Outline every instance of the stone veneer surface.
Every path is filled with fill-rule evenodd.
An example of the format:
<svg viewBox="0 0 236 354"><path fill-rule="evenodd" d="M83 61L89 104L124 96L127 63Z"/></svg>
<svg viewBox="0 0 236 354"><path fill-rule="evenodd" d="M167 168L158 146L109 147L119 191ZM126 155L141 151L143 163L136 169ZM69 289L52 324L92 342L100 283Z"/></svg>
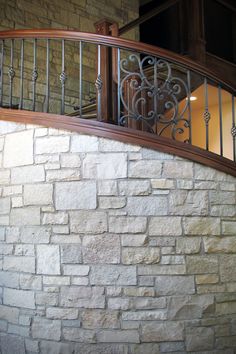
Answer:
<svg viewBox="0 0 236 354"><path fill-rule="evenodd" d="M180 158L136 146L105 139L35 126L0 122L0 354L60 353L107 354L136 354L181 353L234 354L236 346L236 225L235 178L220 172Z"/></svg>

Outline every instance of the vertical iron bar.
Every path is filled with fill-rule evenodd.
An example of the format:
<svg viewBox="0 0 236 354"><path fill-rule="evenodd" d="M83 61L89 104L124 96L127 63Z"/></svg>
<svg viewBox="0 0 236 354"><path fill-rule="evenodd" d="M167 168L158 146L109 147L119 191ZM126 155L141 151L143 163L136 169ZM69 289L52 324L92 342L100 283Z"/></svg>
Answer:
<svg viewBox="0 0 236 354"><path fill-rule="evenodd" d="M65 68L65 41L63 38L62 43L62 70L60 75L61 87L61 113L63 116L65 109L65 83L66 79Z"/></svg>
<svg viewBox="0 0 236 354"><path fill-rule="evenodd" d="M23 109L23 83L24 67L24 39L22 39L21 42L21 60L20 77L20 96L19 109Z"/></svg>
<svg viewBox="0 0 236 354"><path fill-rule="evenodd" d="M155 57L154 66L154 86L157 93L158 88L157 75L157 60ZM157 128L157 96L158 95L154 94L154 104L155 120L155 129L156 135L158 131Z"/></svg>
<svg viewBox="0 0 236 354"><path fill-rule="evenodd" d="M233 140L233 160L236 161L236 140L235 142L236 136L236 127L235 122L236 124L235 119L235 110L234 95L232 95L232 127L231 131Z"/></svg>
<svg viewBox="0 0 236 354"><path fill-rule="evenodd" d="M117 51L117 121L119 126L120 124L120 120L121 116L120 118L121 113L120 100L120 48L118 48Z"/></svg>
<svg viewBox="0 0 236 354"><path fill-rule="evenodd" d="M83 43L80 41L79 45L80 55L79 73L79 100L80 114L80 118L82 118L82 113L83 115L82 110L82 82L83 68L83 64L82 59L83 61Z"/></svg>
<svg viewBox="0 0 236 354"><path fill-rule="evenodd" d="M2 108L3 100L3 78L4 62L4 40L2 40L2 44L1 57L1 67L0 71L1 69L0 84L1 91L0 96L0 105Z"/></svg>
<svg viewBox="0 0 236 354"><path fill-rule="evenodd" d="M221 92L221 88L222 87L218 86L218 93L219 109L219 118L220 134L220 155L223 156L223 138L222 121L222 101Z"/></svg>
<svg viewBox="0 0 236 354"><path fill-rule="evenodd" d="M12 106L12 101L13 85L13 81L15 74L14 67L13 69L14 53L14 41L15 40L11 39L11 50L10 48L11 53L10 55L11 57L10 62L10 66L8 71L9 81L9 103L10 109Z"/></svg>
<svg viewBox="0 0 236 354"><path fill-rule="evenodd" d="M100 121L102 120L101 111L101 91L102 87L101 70L101 47L102 46L98 45L98 73L96 82L97 94L97 120Z"/></svg>
<svg viewBox="0 0 236 354"><path fill-rule="evenodd" d="M207 79L205 76L204 80L204 84L205 100L205 108L204 117L206 129L206 149L208 152L209 148L209 125L210 115L208 107L208 86Z"/></svg>
<svg viewBox="0 0 236 354"><path fill-rule="evenodd" d="M187 72L187 78L188 94L188 112L189 128L189 143L192 144L192 115L191 98L190 100L191 94L191 77L189 69Z"/></svg>
<svg viewBox="0 0 236 354"><path fill-rule="evenodd" d="M47 50L46 62L47 60L46 65L46 102L45 100L46 111L48 114L49 110L49 95L50 91L49 84L49 64L50 56L49 58L50 52L50 41L51 40L47 39L47 48L46 52Z"/></svg>
<svg viewBox="0 0 236 354"><path fill-rule="evenodd" d="M33 56L33 61L34 59L33 66L32 78L33 92L33 108L32 106L33 111L35 111L36 103L36 82L38 77L37 64L37 39L34 39Z"/></svg>

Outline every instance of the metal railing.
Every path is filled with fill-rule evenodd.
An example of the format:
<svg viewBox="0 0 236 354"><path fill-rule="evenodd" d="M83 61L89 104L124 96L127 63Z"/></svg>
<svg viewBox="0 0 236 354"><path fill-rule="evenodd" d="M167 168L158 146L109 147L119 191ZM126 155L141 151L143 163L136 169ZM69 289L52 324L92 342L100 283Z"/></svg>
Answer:
<svg viewBox="0 0 236 354"><path fill-rule="evenodd" d="M83 109L90 101L91 97L96 97L96 115L92 111L91 118L156 134L164 137L200 147L235 161L236 155L235 88L202 66L186 58L162 49L138 42L108 36L60 30L15 30L0 32L0 104L1 108L7 108L75 116L75 107L79 108L76 115L81 118L90 118ZM199 95L194 104L192 100L195 95ZM109 60L104 60L104 50Z"/></svg>

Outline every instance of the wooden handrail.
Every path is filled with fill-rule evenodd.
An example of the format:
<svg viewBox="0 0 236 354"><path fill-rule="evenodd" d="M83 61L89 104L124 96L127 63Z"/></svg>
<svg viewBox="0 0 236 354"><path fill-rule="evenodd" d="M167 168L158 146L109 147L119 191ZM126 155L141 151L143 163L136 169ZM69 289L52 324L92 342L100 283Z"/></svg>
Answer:
<svg viewBox="0 0 236 354"><path fill-rule="evenodd" d="M144 53L168 60L183 67L196 72L214 81L234 95L236 95L236 89L233 83L229 82L204 66L190 59L177 54L162 48L157 47L144 43L126 39L108 36L85 32L78 32L69 30L47 29L26 29L22 30L16 30L0 31L0 39L12 39L16 38L25 39L29 39L33 38L44 39L50 38L55 39L62 39L80 41L114 47L118 47L124 49L136 51L140 53Z"/></svg>
<svg viewBox="0 0 236 354"><path fill-rule="evenodd" d="M213 153L194 146L169 139L161 136L123 127L116 126L111 124L72 117L38 112L20 111L9 109L0 109L0 120L29 124L41 125L49 127L77 132L112 139L126 143L134 144L182 157L208 166L236 177L236 164L230 160Z"/></svg>

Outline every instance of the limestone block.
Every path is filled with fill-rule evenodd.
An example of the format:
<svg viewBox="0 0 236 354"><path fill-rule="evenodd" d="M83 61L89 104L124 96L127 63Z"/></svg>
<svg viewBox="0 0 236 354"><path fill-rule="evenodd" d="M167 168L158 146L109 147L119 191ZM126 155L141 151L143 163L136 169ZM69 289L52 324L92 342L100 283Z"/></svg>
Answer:
<svg viewBox="0 0 236 354"><path fill-rule="evenodd" d="M71 151L74 152L86 152L84 153L90 152L94 152L98 151L98 138L94 136L78 135L73 135L71 138Z"/></svg>
<svg viewBox="0 0 236 354"><path fill-rule="evenodd" d="M148 321L152 320L155 321L155 320L159 321L166 320L167 318L167 314L166 310L150 310L148 311L132 311L124 312L122 315L122 320L127 321Z"/></svg>
<svg viewBox="0 0 236 354"><path fill-rule="evenodd" d="M73 211L75 212L70 212L70 218L71 232L78 233L93 233L97 234L102 233L107 231L107 216L105 212L83 211Z"/></svg>
<svg viewBox="0 0 236 354"><path fill-rule="evenodd" d="M130 308L130 299L126 298L116 297L118 298L109 298L108 301L108 307L109 309L118 310L126 310Z"/></svg>
<svg viewBox="0 0 236 354"><path fill-rule="evenodd" d="M32 183L41 182L45 180L45 174L44 169L42 165L37 165L35 166L28 166L12 168L11 177L11 182L14 184L21 184Z"/></svg>
<svg viewBox="0 0 236 354"><path fill-rule="evenodd" d="M61 157L61 167L72 168L79 168L81 166L81 162L80 157L78 154L62 154Z"/></svg>
<svg viewBox="0 0 236 354"><path fill-rule="evenodd" d="M90 301L91 299L92 292L91 287L79 286L81 287L63 287L61 288L61 292L60 305L63 307L80 307L79 304L79 300L81 299L85 299Z"/></svg>
<svg viewBox="0 0 236 354"><path fill-rule="evenodd" d="M184 233L187 235L220 235L220 220L219 218L201 217L203 218L197 217L189 217L183 219Z"/></svg>
<svg viewBox="0 0 236 354"><path fill-rule="evenodd" d="M27 207L25 208L20 208L12 209L10 215L10 224L13 225L17 226L34 225L40 225L40 208L34 207Z"/></svg>
<svg viewBox="0 0 236 354"><path fill-rule="evenodd" d="M174 181L170 179L151 179L151 185L153 189L173 189L174 187Z"/></svg>
<svg viewBox="0 0 236 354"><path fill-rule="evenodd" d="M46 317L50 319L71 319L71 320L79 318L78 317L78 310L76 309L68 309L60 308L50 307L46 309Z"/></svg>
<svg viewBox="0 0 236 354"><path fill-rule="evenodd" d="M129 266L111 265L108 267L105 265L101 265L99 266L93 266L91 267L90 278L90 283L93 285L135 285L137 284L136 273L136 267L134 266Z"/></svg>
<svg viewBox="0 0 236 354"><path fill-rule="evenodd" d="M144 161L146 160L142 160L140 161L134 161L130 162L129 167L129 177L134 178L156 178L161 177L162 163L158 161L154 160Z"/></svg>
<svg viewBox="0 0 236 354"><path fill-rule="evenodd" d="M89 271L89 266L83 265L64 265L63 270L64 268L64 274L67 275L71 275L84 276L88 275Z"/></svg>
<svg viewBox="0 0 236 354"><path fill-rule="evenodd" d="M150 149L144 148L142 148L142 153L143 159L163 160L169 160L173 159L173 156L166 153L165 153L158 151Z"/></svg>
<svg viewBox="0 0 236 354"><path fill-rule="evenodd" d="M236 255L221 255L220 258L220 277L222 282L225 282L236 281L236 272L233 270L236 269Z"/></svg>
<svg viewBox="0 0 236 354"><path fill-rule="evenodd" d="M156 236L167 236L171 235L174 236L178 236L182 234L181 218L179 217L152 217L150 218L149 227L149 235Z"/></svg>
<svg viewBox="0 0 236 354"><path fill-rule="evenodd" d="M140 146L132 145L125 143L117 141L112 141L108 139L102 138L100 138L99 141L99 150L101 151L108 152L112 151L123 152L128 151L135 152L140 151L141 147Z"/></svg>
<svg viewBox="0 0 236 354"><path fill-rule="evenodd" d="M63 330L63 335L66 340L71 341L79 342L84 343L95 343L95 332L91 330L89 330L78 328L73 328L65 327Z"/></svg>
<svg viewBox="0 0 236 354"><path fill-rule="evenodd" d="M8 214L10 211L10 198L1 198L0 201L0 214Z"/></svg>
<svg viewBox="0 0 236 354"><path fill-rule="evenodd" d="M194 255L192 256L188 256L186 257L187 269L187 273L190 274L202 274L213 273L217 273L218 269L218 260L217 256L200 256Z"/></svg>
<svg viewBox="0 0 236 354"><path fill-rule="evenodd" d="M18 322L19 316L19 312L20 312L18 308L16 308L8 306L0 305L0 308L1 320L5 320L11 323L13 323L17 324Z"/></svg>
<svg viewBox="0 0 236 354"><path fill-rule="evenodd" d="M63 225L68 223L68 214L63 212L58 212L56 213L44 213L43 215L42 224L55 225Z"/></svg>
<svg viewBox="0 0 236 354"><path fill-rule="evenodd" d="M10 271L9 270L13 271L35 273L35 259L34 257L16 256L5 256L4 258L3 269L6 270Z"/></svg>
<svg viewBox="0 0 236 354"><path fill-rule="evenodd" d="M23 206L23 199L20 195L20 197L12 197L12 208L19 208Z"/></svg>
<svg viewBox="0 0 236 354"><path fill-rule="evenodd" d="M143 234L136 234L132 235L126 234L128 235L122 235L121 238L121 243L123 247L128 246L135 247L147 245L148 241L148 239L147 235Z"/></svg>
<svg viewBox="0 0 236 354"><path fill-rule="evenodd" d="M195 254L200 252L201 240L201 238L199 237L181 237L176 240L176 253L179 254Z"/></svg>
<svg viewBox="0 0 236 354"><path fill-rule="evenodd" d="M126 234L127 233L134 233L134 234L138 233L142 233L146 231L147 221L148 220L144 217L134 217L119 216L115 217L110 217L109 220L109 232L116 233Z"/></svg>
<svg viewBox="0 0 236 354"><path fill-rule="evenodd" d="M219 275L215 274L207 274L205 275L198 275L195 277L196 281L196 284L214 284L219 282Z"/></svg>
<svg viewBox="0 0 236 354"><path fill-rule="evenodd" d="M129 287L127 288L123 288L123 292L125 296L140 297L155 296L155 292L154 289L146 287L138 287L140 288L133 287Z"/></svg>
<svg viewBox="0 0 236 354"><path fill-rule="evenodd" d="M232 235L236 236L236 221L222 221L222 233L225 235Z"/></svg>
<svg viewBox="0 0 236 354"><path fill-rule="evenodd" d="M4 271L0 271L0 286L4 287L17 288L19 283L19 274L14 272Z"/></svg>
<svg viewBox="0 0 236 354"><path fill-rule="evenodd" d="M53 190L53 185L51 184L34 184L32 185L28 184L30 185L25 185L24 190L24 205L45 205L52 204L53 202L52 198Z"/></svg>
<svg viewBox="0 0 236 354"><path fill-rule="evenodd" d="M111 197L100 197L99 200L99 207L102 209L118 209L123 208L126 204L126 198L122 197L115 197L109 196Z"/></svg>
<svg viewBox="0 0 236 354"><path fill-rule="evenodd" d="M235 197L235 193L233 192L223 191L225 192L219 191L210 191L210 201L211 205L214 205L231 204L235 205L236 201Z"/></svg>
<svg viewBox="0 0 236 354"><path fill-rule="evenodd" d="M226 181L227 179L227 175L212 168L201 165L196 163L195 166L195 179L199 180L208 181L206 180L213 181Z"/></svg>
<svg viewBox="0 0 236 354"><path fill-rule="evenodd" d="M68 210L77 209L96 209L96 182L88 181L84 182L80 181L78 182L64 182L55 184L55 205L57 210L63 210L70 209Z"/></svg>
<svg viewBox="0 0 236 354"><path fill-rule="evenodd" d="M58 286L65 285L70 285L70 277L62 276L43 276L43 284L46 285L54 285Z"/></svg>
<svg viewBox="0 0 236 354"><path fill-rule="evenodd" d="M38 317L34 317L33 323L32 326L32 337L35 338L39 338L59 341L61 336L61 322L58 320L50 320L43 318Z"/></svg>
<svg viewBox="0 0 236 354"><path fill-rule="evenodd" d="M181 296L176 297L172 297L170 300L168 312L168 318L176 320L184 319L188 320L199 319L205 316L213 314L215 311L214 296L207 294L205 295Z"/></svg>
<svg viewBox="0 0 236 354"><path fill-rule="evenodd" d="M9 184L10 180L10 170L7 170L3 169L5 170L0 170L0 185L5 185Z"/></svg>
<svg viewBox="0 0 236 354"><path fill-rule="evenodd" d="M5 140L4 155L4 159L3 164L5 168L9 167L13 167L33 164L33 130L27 130L29 131L24 131L6 135Z"/></svg>
<svg viewBox="0 0 236 354"><path fill-rule="evenodd" d="M18 186L8 186L4 187L3 192L3 196L10 196L18 194L22 194L22 186L20 185L16 185Z"/></svg>
<svg viewBox="0 0 236 354"><path fill-rule="evenodd" d="M184 327L183 323L179 322L171 322L167 322L159 323L155 322L145 323L142 328L142 332L141 339L144 342L163 342L180 341L184 339L183 337Z"/></svg>
<svg viewBox="0 0 236 354"><path fill-rule="evenodd" d="M182 265L140 265L138 268L138 274L141 275L171 275L186 274L186 266L181 264Z"/></svg>
<svg viewBox="0 0 236 354"><path fill-rule="evenodd" d="M129 247L122 249L122 263L125 264L152 264L159 263L160 259L160 249L155 247L150 247L146 248L142 247Z"/></svg>
<svg viewBox="0 0 236 354"><path fill-rule="evenodd" d="M119 182L119 189L120 195L138 196L139 195L147 195L151 193L150 182L149 180L125 180Z"/></svg>
<svg viewBox="0 0 236 354"><path fill-rule="evenodd" d="M6 334L1 333L0 338L0 347L3 354L12 354L10 353L24 354L26 353L25 348L24 342L24 338L18 336Z"/></svg>
<svg viewBox="0 0 236 354"><path fill-rule="evenodd" d="M174 161L165 161L163 167L163 176L169 178L193 178L193 164L192 162Z"/></svg>
<svg viewBox="0 0 236 354"><path fill-rule="evenodd" d="M83 177L85 178L110 179L114 179L123 178L127 177L127 157L126 153L101 153L99 154L87 154L83 162Z"/></svg>
<svg viewBox="0 0 236 354"><path fill-rule="evenodd" d="M69 344L60 342L50 341L46 341L42 340L44 341L40 341L40 349L42 354L64 354L71 354L73 351L73 344ZM85 354L87 354L86 352Z"/></svg>
<svg viewBox="0 0 236 354"><path fill-rule="evenodd" d="M20 307L31 309L35 309L35 302L34 293L33 291L19 290L12 289L8 288L5 288L4 291L3 297L3 301L4 305L6 305Z"/></svg>
<svg viewBox="0 0 236 354"><path fill-rule="evenodd" d="M40 274L49 274L53 275L56 274L60 274L60 259L59 246L55 245L38 245L37 248L37 273Z"/></svg>
<svg viewBox="0 0 236 354"><path fill-rule="evenodd" d="M193 181L191 180L178 179L177 182L177 189L189 189L189 190L193 189Z"/></svg>
<svg viewBox="0 0 236 354"><path fill-rule="evenodd" d="M194 276L157 276L155 282L155 288L157 292L158 295L175 295L190 294L194 294L195 292Z"/></svg>
<svg viewBox="0 0 236 354"><path fill-rule="evenodd" d="M135 297L137 298L130 299L130 305L129 307L134 310L140 310L140 309L144 310L149 310L154 309L152 310L158 309L162 309L166 308L166 299L163 297L156 298L148 297Z"/></svg>
<svg viewBox="0 0 236 354"><path fill-rule="evenodd" d="M117 185L117 181L115 180L103 180L105 181L100 180L99 182L98 180L98 195L108 195L114 196L118 194Z"/></svg>
<svg viewBox="0 0 236 354"><path fill-rule="evenodd" d="M80 245L73 244L69 244L67 245L61 245L61 263L82 263L82 249Z"/></svg>
<svg viewBox="0 0 236 354"><path fill-rule="evenodd" d="M140 342L139 338L139 334L137 330L113 330L115 331L107 330L102 330L97 334L97 338L98 342L110 342L133 343L138 343Z"/></svg>
<svg viewBox="0 0 236 354"><path fill-rule="evenodd" d="M140 344L134 344L130 346L130 353L133 354L156 354L160 353L159 348L159 344L155 343L144 343ZM168 352L168 350L165 351Z"/></svg>
<svg viewBox="0 0 236 354"><path fill-rule="evenodd" d="M69 151L69 147L70 137L68 136L49 136L51 137L37 138L35 141L35 150L36 154L47 154L65 152Z"/></svg>
<svg viewBox="0 0 236 354"><path fill-rule="evenodd" d="M120 262L120 239L118 235L112 235L108 235L86 236L83 237L83 262L86 263L115 263L115 264Z"/></svg>
<svg viewBox="0 0 236 354"><path fill-rule="evenodd" d="M187 351L204 351L214 349L214 332L212 328L204 327L197 327L192 328L187 328L186 333L186 347Z"/></svg>
<svg viewBox="0 0 236 354"><path fill-rule="evenodd" d="M54 170L48 170L46 174L46 180L47 182L62 181L70 181L79 180L81 179L80 175L80 171L77 167L76 169L66 168L68 169Z"/></svg>
<svg viewBox="0 0 236 354"><path fill-rule="evenodd" d="M101 310L97 310L91 309L93 310L86 310L82 312L82 317L81 315L83 328L93 329L96 328L100 329L101 328L118 328L120 327L119 318L119 312L117 311Z"/></svg>
<svg viewBox="0 0 236 354"><path fill-rule="evenodd" d="M36 292L35 296L36 298L36 305L45 306L43 307L50 306L58 306L59 299L59 295L57 293L43 292Z"/></svg>
<svg viewBox="0 0 236 354"><path fill-rule="evenodd" d="M200 190L198 191L176 190L174 191L170 191L169 206L169 208L170 214L175 215L207 215L208 213L208 193L205 191Z"/></svg>
<svg viewBox="0 0 236 354"><path fill-rule="evenodd" d="M204 238L203 243L204 241L204 248L206 253L236 253L236 242L234 238L232 237L225 237L221 238L217 237L210 237L208 238Z"/></svg>
<svg viewBox="0 0 236 354"><path fill-rule="evenodd" d="M233 217L236 216L236 205L215 205L211 207L211 212L209 213L213 216L229 217Z"/></svg>
<svg viewBox="0 0 236 354"><path fill-rule="evenodd" d="M20 239L22 243L26 243L26 244L30 243L36 244L45 243L49 243L49 242L51 231L51 230L49 227L39 226L36 227L23 227L21 230L21 232Z"/></svg>
<svg viewBox="0 0 236 354"><path fill-rule="evenodd" d="M146 196L144 197L128 197L127 200L127 205L126 209L127 209L129 215L145 216L152 215L166 215L167 213L167 198L162 196Z"/></svg>

